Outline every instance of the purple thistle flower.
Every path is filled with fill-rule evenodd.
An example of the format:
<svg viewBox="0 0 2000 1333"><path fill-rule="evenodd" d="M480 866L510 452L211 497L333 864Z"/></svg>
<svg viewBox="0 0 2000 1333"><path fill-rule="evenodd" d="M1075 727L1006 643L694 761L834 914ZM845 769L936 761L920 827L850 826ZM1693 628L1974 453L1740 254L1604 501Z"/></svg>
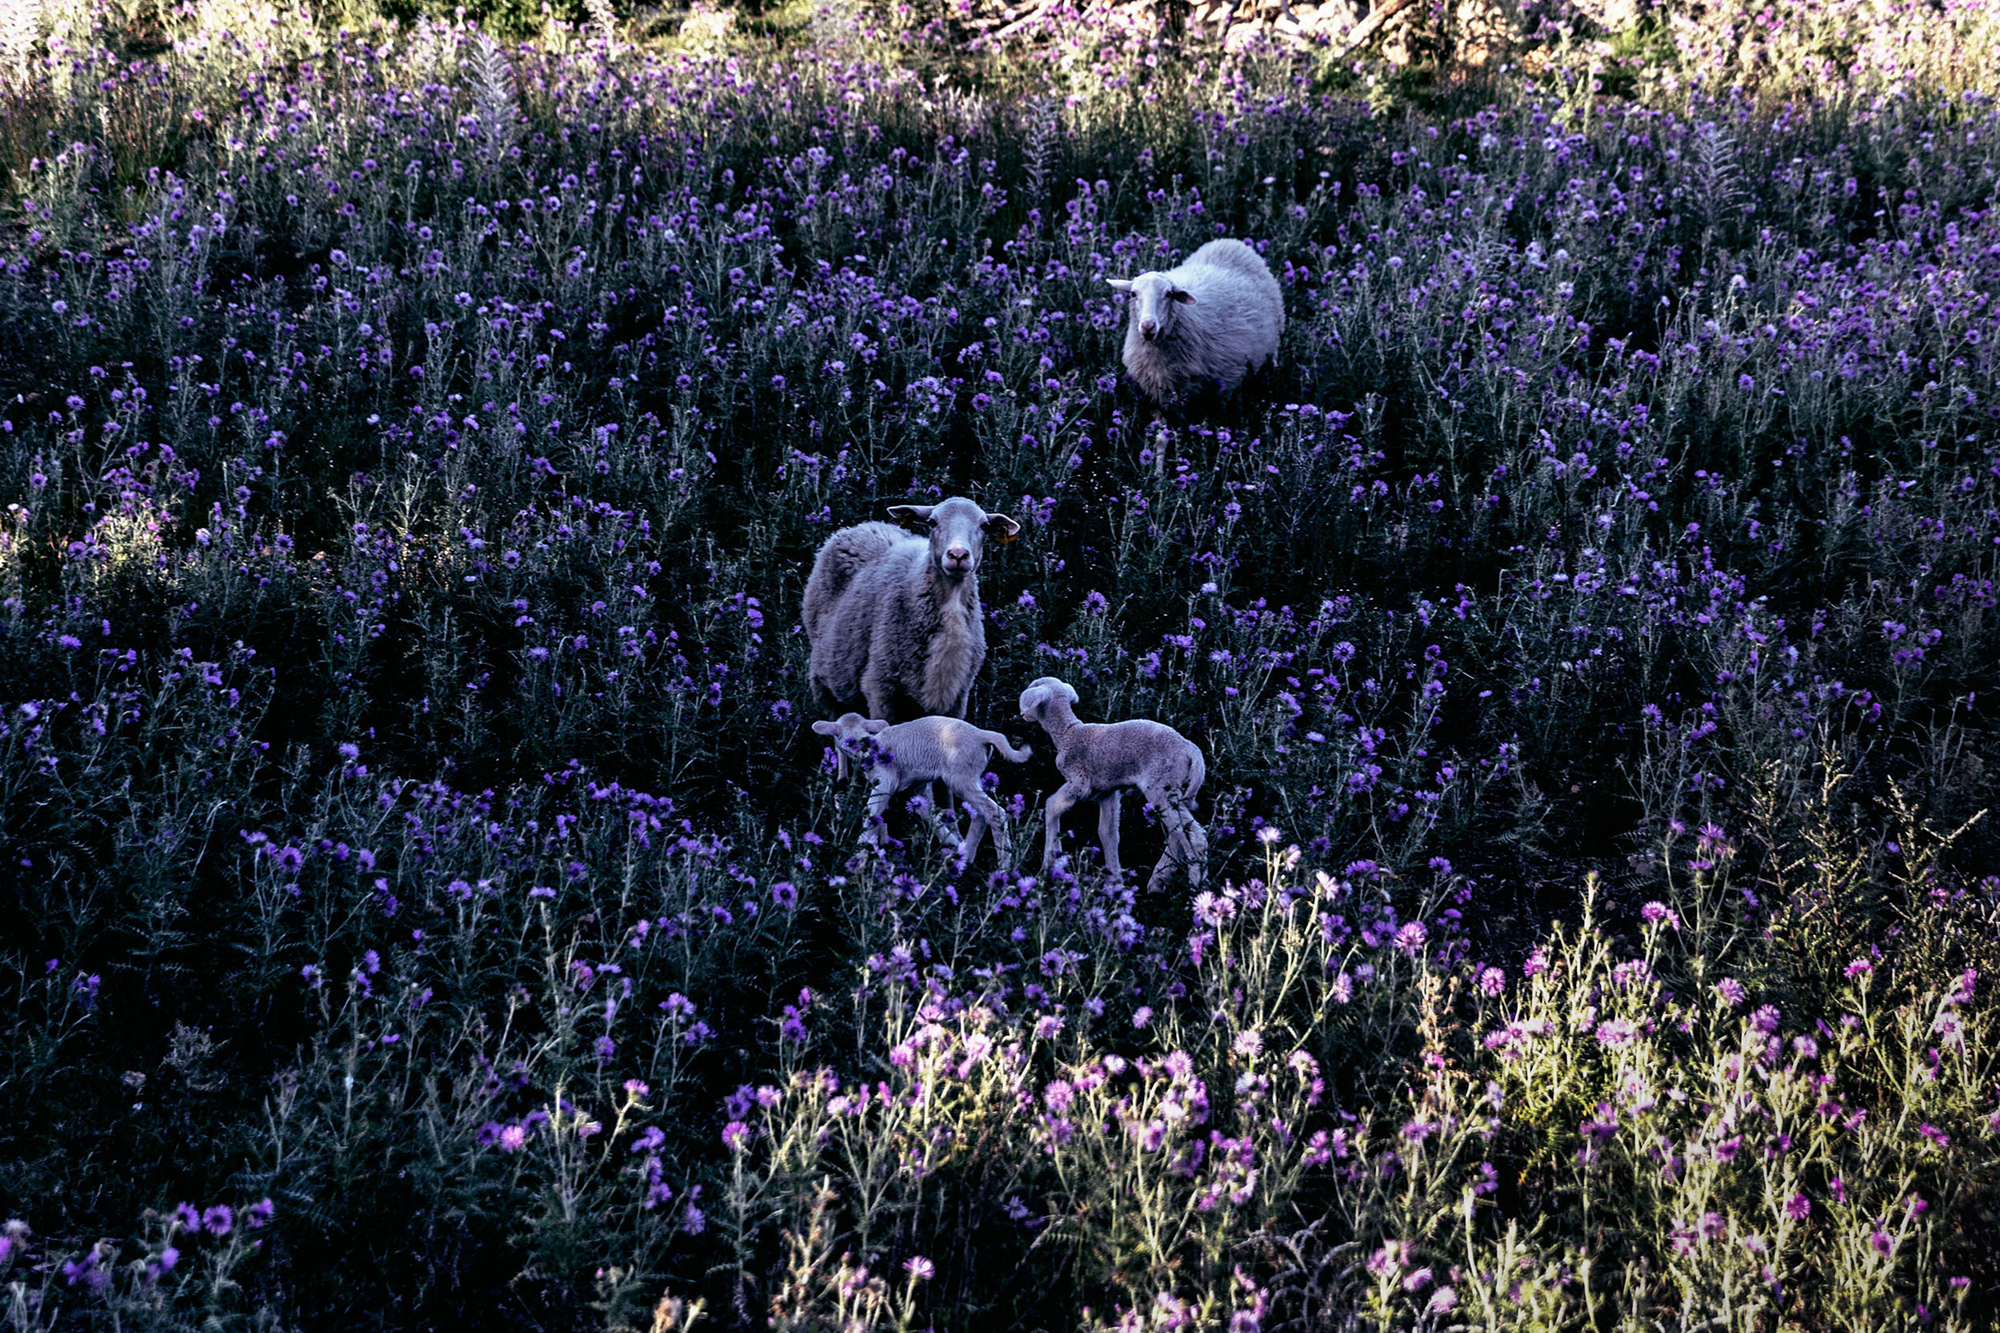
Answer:
<svg viewBox="0 0 2000 1333"><path fill-rule="evenodd" d="M1595 1036L1599 1043L1610 1049L1622 1049L1632 1044L1639 1035L1637 1025L1630 1020L1622 1019L1613 1019L1599 1024L1595 1031Z"/></svg>

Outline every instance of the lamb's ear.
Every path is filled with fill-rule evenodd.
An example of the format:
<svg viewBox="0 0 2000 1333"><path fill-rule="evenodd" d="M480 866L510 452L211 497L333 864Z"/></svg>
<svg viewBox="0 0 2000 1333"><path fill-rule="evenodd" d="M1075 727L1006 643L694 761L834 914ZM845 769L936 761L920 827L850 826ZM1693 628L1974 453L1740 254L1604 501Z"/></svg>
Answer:
<svg viewBox="0 0 2000 1333"><path fill-rule="evenodd" d="M1110 278L1106 282L1115 290L1122 293L1130 293L1134 287L1132 279Z"/></svg>
<svg viewBox="0 0 2000 1333"><path fill-rule="evenodd" d="M890 725L885 719L865 719L861 724L862 730L871 735L879 734L887 730Z"/></svg>
<svg viewBox="0 0 2000 1333"><path fill-rule="evenodd" d="M915 532L927 532L929 521L935 506L895 505L888 508L887 512L896 522L906 529Z"/></svg>
<svg viewBox="0 0 2000 1333"><path fill-rule="evenodd" d="M1168 293L1169 299L1179 304L1192 304L1196 302L1196 298L1192 292L1183 288L1177 288Z"/></svg>
<svg viewBox="0 0 2000 1333"><path fill-rule="evenodd" d="M990 515L984 520L983 527L987 539L1003 545L1017 539L1022 526L1010 517L1005 515Z"/></svg>
<svg viewBox="0 0 2000 1333"><path fill-rule="evenodd" d="M824 719L811 723L811 730L817 734L830 737L838 735L840 730L838 724Z"/></svg>

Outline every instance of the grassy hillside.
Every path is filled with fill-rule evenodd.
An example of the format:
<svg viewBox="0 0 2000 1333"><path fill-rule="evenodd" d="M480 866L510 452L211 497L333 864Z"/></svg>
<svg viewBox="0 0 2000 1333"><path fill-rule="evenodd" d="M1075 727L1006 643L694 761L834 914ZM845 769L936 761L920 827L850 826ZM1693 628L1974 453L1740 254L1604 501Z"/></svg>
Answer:
<svg viewBox="0 0 2000 1333"><path fill-rule="evenodd" d="M722 22L544 29L199 7L26 22L0 105L0 860L13 887L0 926L0 1298L16 1328L1172 1328L1867 1329L1992 1326L2000 1200L1994 705L2000 541L2000 144L1987 5L1893 13L1830 3L1773 24L1722 7L1551 37L1509 67L1391 66L1171 43L1131 15L1058 16L1030 43L982 50L961 11L780 11ZM890 852L856 854L863 795L816 738L797 603L816 548L837 527L958 493L1025 526L980 569L990 651L969 715L1038 749L997 776L1014 825L963 875L913 814L892 812ZM1053 762L1013 700L1045 673L1075 685L1085 719L1159 718L1204 748L1207 891L1138 892L1165 839L1129 800L1124 880L1106 876L1080 814L1052 876L1035 875ZM1288 303L1280 364L1238 392L1154 414L1119 377L1124 308L1104 279L1162 267L1218 234L1255 241Z"/></svg>

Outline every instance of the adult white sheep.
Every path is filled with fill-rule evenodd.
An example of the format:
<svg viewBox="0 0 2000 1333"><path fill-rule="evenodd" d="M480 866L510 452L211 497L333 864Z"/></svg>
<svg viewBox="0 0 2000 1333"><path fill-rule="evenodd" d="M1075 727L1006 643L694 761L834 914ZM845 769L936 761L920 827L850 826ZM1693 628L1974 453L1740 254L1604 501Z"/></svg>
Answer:
<svg viewBox="0 0 2000 1333"><path fill-rule="evenodd" d="M819 550L803 598L802 616L810 645L810 681L815 700L831 711L863 711L866 716L891 723L926 715L964 716L971 688L984 661L986 646L977 575L986 539L1005 544L1017 536L1021 526L1007 515L986 513L970 499L951 497L934 506L896 505L888 511L902 527L875 520L836 531Z"/></svg>
<svg viewBox="0 0 2000 1333"><path fill-rule="evenodd" d="M1175 269L1145 272L1131 279L1107 279L1112 287L1131 296L1122 360L1134 384L1155 403L1165 404L1201 388L1231 389L1250 372L1275 360L1284 324L1283 294L1264 259L1241 240L1217 239L1204 244Z"/></svg>
<svg viewBox="0 0 2000 1333"><path fill-rule="evenodd" d="M1041 873L1047 874L1057 853L1062 815L1081 800L1095 800L1099 807L1099 838L1108 872L1119 875L1119 826L1123 791L1135 787L1154 808L1169 831L1167 848L1148 883L1149 892L1159 890L1177 862L1197 887L1201 882L1207 849L1205 834L1192 812L1194 798L1205 778L1205 760L1199 748L1168 726L1151 720L1134 719L1111 724L1084 724L1075 717L1076 690L1058 678L1044 677L1033 681L1020 697L1021 715L1045 728L1056 748L1055 763L1065 782L1045 803L1046 835Z"/></svg>
<svg viewBox="0 0 2000 1333"><path fill-rule="evenodd" d="M1004 831L1007 821L1003 810L981 787L991 748L1012 763L1023 763L1033 756L1029 747L1015 748L1003 734L978 728L957 718L931 715L893 726L849 711L834 721L814 721L812 731L833 740L842 770L850 758L870 771L874 780L862 842L869 845L881 842L881 821L894 794L914 785L941 781L963 802L970 814L970 825L963 839L943 826L934 805L930 810L931 822L941 838L955 849L960 867L970 863L988 827ZM1005 861L1005 842L996 835L996 845Z"/></svg>

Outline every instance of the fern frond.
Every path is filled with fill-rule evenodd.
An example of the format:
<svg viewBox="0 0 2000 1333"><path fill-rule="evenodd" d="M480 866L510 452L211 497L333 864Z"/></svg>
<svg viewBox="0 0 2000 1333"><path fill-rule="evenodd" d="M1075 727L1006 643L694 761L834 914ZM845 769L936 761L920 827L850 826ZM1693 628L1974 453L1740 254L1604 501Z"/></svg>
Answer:
<svg viewBox="0 0 2000 1333"><path fill-rule="evenodd" d="M1025 168L1029 197L1038 207L1047 202L1048 176L1059 126L1059 103L1050 98L1038 97L1029 102L1025 110L1026 120Z"/></svg>
<svg viewBox="0 0 2000 1333"><path fill-rule="evenodd" d="M1725 126L1714 123L1706 123L1701 126L1696 139L1694 156L1707 227L1712 234L1730 217L1740 202L1741 186L1736 143Z"/></svg>
<svg viewBox="0 0 2000 1333"><path fill-rule="evenodd" d="M504 147L511 144L518 130L520 118L511 66L500 43L485 33L478 33L474 41L471 54L465 63L473 98L474 114L484 135L497 146Z"/></svg>

